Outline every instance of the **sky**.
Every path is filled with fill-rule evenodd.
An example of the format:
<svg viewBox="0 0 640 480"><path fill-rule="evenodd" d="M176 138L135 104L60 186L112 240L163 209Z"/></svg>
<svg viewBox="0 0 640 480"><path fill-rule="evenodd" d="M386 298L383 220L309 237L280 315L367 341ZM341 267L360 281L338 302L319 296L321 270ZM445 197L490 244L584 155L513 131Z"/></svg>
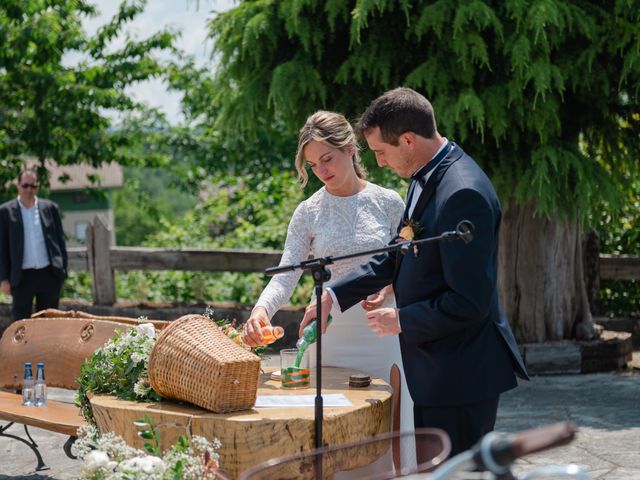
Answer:
<svg viewBox="0 0 640 480"><path fill-rule="evenodd" d="M178 48L195 57L198 65L210 64L209 59L211 45L207 38L207 22L216 12L225 11L238 3L234 0L148 0L144 12L128 23L124 31L138 39L146 38L165 27L180 30L182 34L175 44ZM163 111L172 124L178 123L182 117L180 113L180 95L175 92L168 92L165 85L159 79L140 83L128 90L136 100L144 102ZM98 16L84 21L83 26L88 34L93 35L98 28L108 22L117 11L120 2L116 0L93 0L92 2L100 12ZM125 42L122 36L112 44L116 48ZM70 55L65 59L65 63L73 63L77 57Z"/></svg>

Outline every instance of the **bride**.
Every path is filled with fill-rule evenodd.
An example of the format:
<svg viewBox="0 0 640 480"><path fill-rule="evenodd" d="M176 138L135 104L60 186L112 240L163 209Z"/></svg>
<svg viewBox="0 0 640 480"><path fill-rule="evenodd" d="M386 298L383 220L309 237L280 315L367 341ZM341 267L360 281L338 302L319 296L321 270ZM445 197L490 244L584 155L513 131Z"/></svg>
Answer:
<svg viewBox="0 0 640 480"><path fill-rule="evenodd" d="M324 185L310 197L298 205L289 224L281 265L295 264L307 259L311 253L314 257L342 255L385 246L395 234L404 212L404 204L398 193L367 181L364 169L361 164L355 135L351 125L342 114L319 110L309 117L299 133L299 142L295 162L300 182L304 188L308 180L305 164ZM322 346L323 364L361 370L389 382L390 367L395 362L403 372L398 338L394 336L378 337L367 325L365 311L385 305L394 305L392 286L388 287L344 312L335 309L331 312L332 322L323 338ZM301 270L277 274L273 277L260 296L243 328L243 340L248 346L262 345L260 330L270 324L270 319L289 299L301 275ZM401 431L413 431L413 405L403 377L401 401ZM330 265L331 279L326 285L329 286L365 261L367 257L357 257ZM402 458L403 467L409 464L408 459ZM310 350L312 362L316 355Z"/></svg>

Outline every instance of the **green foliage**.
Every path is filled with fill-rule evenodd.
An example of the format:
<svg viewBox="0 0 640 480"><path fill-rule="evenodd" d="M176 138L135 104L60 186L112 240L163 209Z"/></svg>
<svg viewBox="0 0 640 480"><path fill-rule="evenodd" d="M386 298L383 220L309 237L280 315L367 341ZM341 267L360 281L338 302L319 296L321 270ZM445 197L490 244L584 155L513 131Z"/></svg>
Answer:
<svg viewBox="0 0 640 480"><path fill-rule="evenodd" d="M145 440L144 445L145 451L157 457L162 457L161 438L154 422L149 416L145 414L144 419L136 421L136 424L145 427L138 431L138 435ZM181 436L178 441L178 445L184 445L186 439Z"/></svg>
<svg viewBox="0 0 640 480"><path fill-rule="evenodd" d="M142 246L173 248L226 248L267 249L282 250L290 218L303 196L292 172L273 169L267 178L225 176L209 187L212 194L172 223L165 218L160 219L160 230L148 237ZM170 271L157 272L145 271L116 272L116 293L118 299L157 302L171 301L185 303L227 302L232 301L250 304L255 302L268 281L262 273L247 274L227 272L218 273ZM90 280L86 273L73 273L65 283L63 296L90 300ZM311 277L305 276L291 298L291 303L299 305L308 303L312 289Z"/></svg>
<svg viewBox="0 0 640 480"><path fill-rule="evenodd" d="M210 186L211 194L183 216L180 223L175 225L165 224L163 231L148 239L146 244L150 246L161 245L167 247L216 247L239 248L282 248L286 227L293 211L303 197L291 171L281 172L274 168L262 178L227 176L218 176Z"/></svg>
<svg viewBox="0 0 640 480"><path fill-rule="evenodd" d="M410 0L353 0L342 2L245 0L210 21L210 34L220 61L208 100L216 114L216 125L237 136L252 130L255 116L281 122L293 132L310 113L321 107L341 111L351 118L356 117L375 96L400 84L422 90L433 102L441 132L462 144L490 174L504 199L536 200L540 213L562 210L583 215L601 209L603 204L619 210L625 201L617 185L622 171L638 172L636 159L640 153L639 87L640 83L640 6L637 1L617 0L605 9L600 2L549 0L530 2L519 0L498 1Z"/></svg>
<svg viewBox="0 0 640 480"><path fill-rule="evenodd" d="M624 206L620 214L613 216L606 210L599 213L591 221L600 234L601 253L623 254L640 256L640 209L640 180L636 178L631 185L628 201ZM622 281L606 280L601 282L600 299L600 307L602 315L619 316L633 316L640 317L640 280Z"/></svg>
<svg viewBox="0 0 640 480"><path fill-rule="evenodd" d="M163 221L172 222L187 211L195 206L196 196L189 192L183 192L177 184L180 180L178 176L165 169L134 167L126 167L124 171L124 188L115 191L113 195L114 213L116 221L115 228L117 236L116 241L117 245L142 245L148 236L158 233L163 227Z"/></svg>
<svg viewBox="0 0 640 480"><path fill-rule="evenodd" d="M218 439L210 440L196 435L187 437L180 436L175 444L163 452L161 448L161 436L158 429L164 427L163 423L157 426L146 413L143 419L132 423L141 429L138 433L144 440L144 451L128 446L122 437L111 433L100 434L94 426L86 426L79 429L78 438L72 447L73 454L83 462L83 467L78 478L84 480L144 480L152 478L159 480L215 480L221 478L219 474L219 455L217 451L222 447Z"/></svg>
<svg viewBox="0 0 640 480"><path fill-rule="evenodd" d="M92 282L90 274L88 271L71 271L63 284L61 295L61 297L76 300L90 301L92 297Z"/></svg>
<svg viewBox="0 0 640 480"><path fill-rule="evenodd" d="M51 159L61 165L84 162L96 166L108 161L126 162L131 159L123 152L137 141L127 131L113 131L109 114L126 115L145 112L146 108L132 99L125 90L137 82L162 75L165 68L154 56L157 52L171 50L175 35L167 30L160 31L140 42L128 37L121 47L113 47L113 41L121 32L123 27L143 11L146 2L142 0L123 1L115 17L91 38L81 28L82 18L95 16L95 9L90 2L82 0L29 1L6 0L0 9L0 192L8 181L14 179L25 157L37 159L42 178L46 180L45 159ZM77 64L69 66L65 54L78 59Z"/></svg>
<svg viewBox="0 0 640 480"><path fill-rule="evenodd" d="M288 222L296 207L303 198L302 192L296 182L292 172L280 172L273 168L267 179L229 176L219 179L215 186L216 192L183 217L182 222L172 225L166 225L166 229L148 240L147 245L161 245L167 247L187 247L270 249L283 249ZM261 273L245 274L227 272L214 274L182 272L171 272L160 279L160 273L153 279L155 289L160 285L166 285L165 292L173 288L173 295L165 298L180 298L182 302L188 296L197 301L235 301L243 303L255 303L267 280ZM307 301L310 287L307 281L296 293L292 301ZM172 280L164 283L169 275ZM202 294L202 298L195 297Z"/></svg>
<svg viewBox="0 0 640 480"><path fill-rule="evenodd" d="M92 355L81 367L80 374L76 379L78 386L76 402L80 409L83 417L90 423L95 423L88 396L88 392L112 394L123 400L158 401L162 398L148 385L148 363L150 354L156 339L155 328L150 324L146 325L127 329L124 333L119 331L101 348L95 351Z"/></svg>

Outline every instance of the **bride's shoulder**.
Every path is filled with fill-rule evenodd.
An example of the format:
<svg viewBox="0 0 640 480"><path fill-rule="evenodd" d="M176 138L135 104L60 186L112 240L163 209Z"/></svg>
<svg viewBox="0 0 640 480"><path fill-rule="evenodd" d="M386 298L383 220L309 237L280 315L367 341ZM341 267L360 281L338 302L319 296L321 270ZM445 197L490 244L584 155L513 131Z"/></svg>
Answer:
<svg viewBox="0 0 640 480"><path fill-rule="evenodd" d="M314 212L319 209L322 202L322 200L325 196L324 187L323 187L316 191L307 198L298 204L295 213L301 215L308 214Z"/></svg>
<svg viewBox="0 0 640 480"><path fill-rule="evenodd" d="M402 198L395 190L391 189L369 182L368 183L368 187L366 190L369 195L375 198L381 199L385 202L389 203L393 203L402 202Z"/></svg>
<svg viewBox="0 0 640 480"><path fill-rule="evenodd" d="M311 207L318 204L322 199L328 196L325 187L321 187L301 203L308 207Z"/></svg>

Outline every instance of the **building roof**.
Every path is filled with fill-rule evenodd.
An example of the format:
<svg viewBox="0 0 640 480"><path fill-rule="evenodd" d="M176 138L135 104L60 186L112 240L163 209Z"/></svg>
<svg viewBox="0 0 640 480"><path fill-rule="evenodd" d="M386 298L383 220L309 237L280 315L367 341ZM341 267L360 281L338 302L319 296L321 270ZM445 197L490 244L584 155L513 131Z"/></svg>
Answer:
<svg viewBox="0 0 640 480"><path fill-rule="evenodd" d="M123 174L122 167L118 164L114 162L108 164L104 164L98 168L84 164L66 165L57 165L53 162L47 161L46 165L50 175L50 191L58 191L75 190L94 187L99 188L118 188L123 186Z"/></svg>

